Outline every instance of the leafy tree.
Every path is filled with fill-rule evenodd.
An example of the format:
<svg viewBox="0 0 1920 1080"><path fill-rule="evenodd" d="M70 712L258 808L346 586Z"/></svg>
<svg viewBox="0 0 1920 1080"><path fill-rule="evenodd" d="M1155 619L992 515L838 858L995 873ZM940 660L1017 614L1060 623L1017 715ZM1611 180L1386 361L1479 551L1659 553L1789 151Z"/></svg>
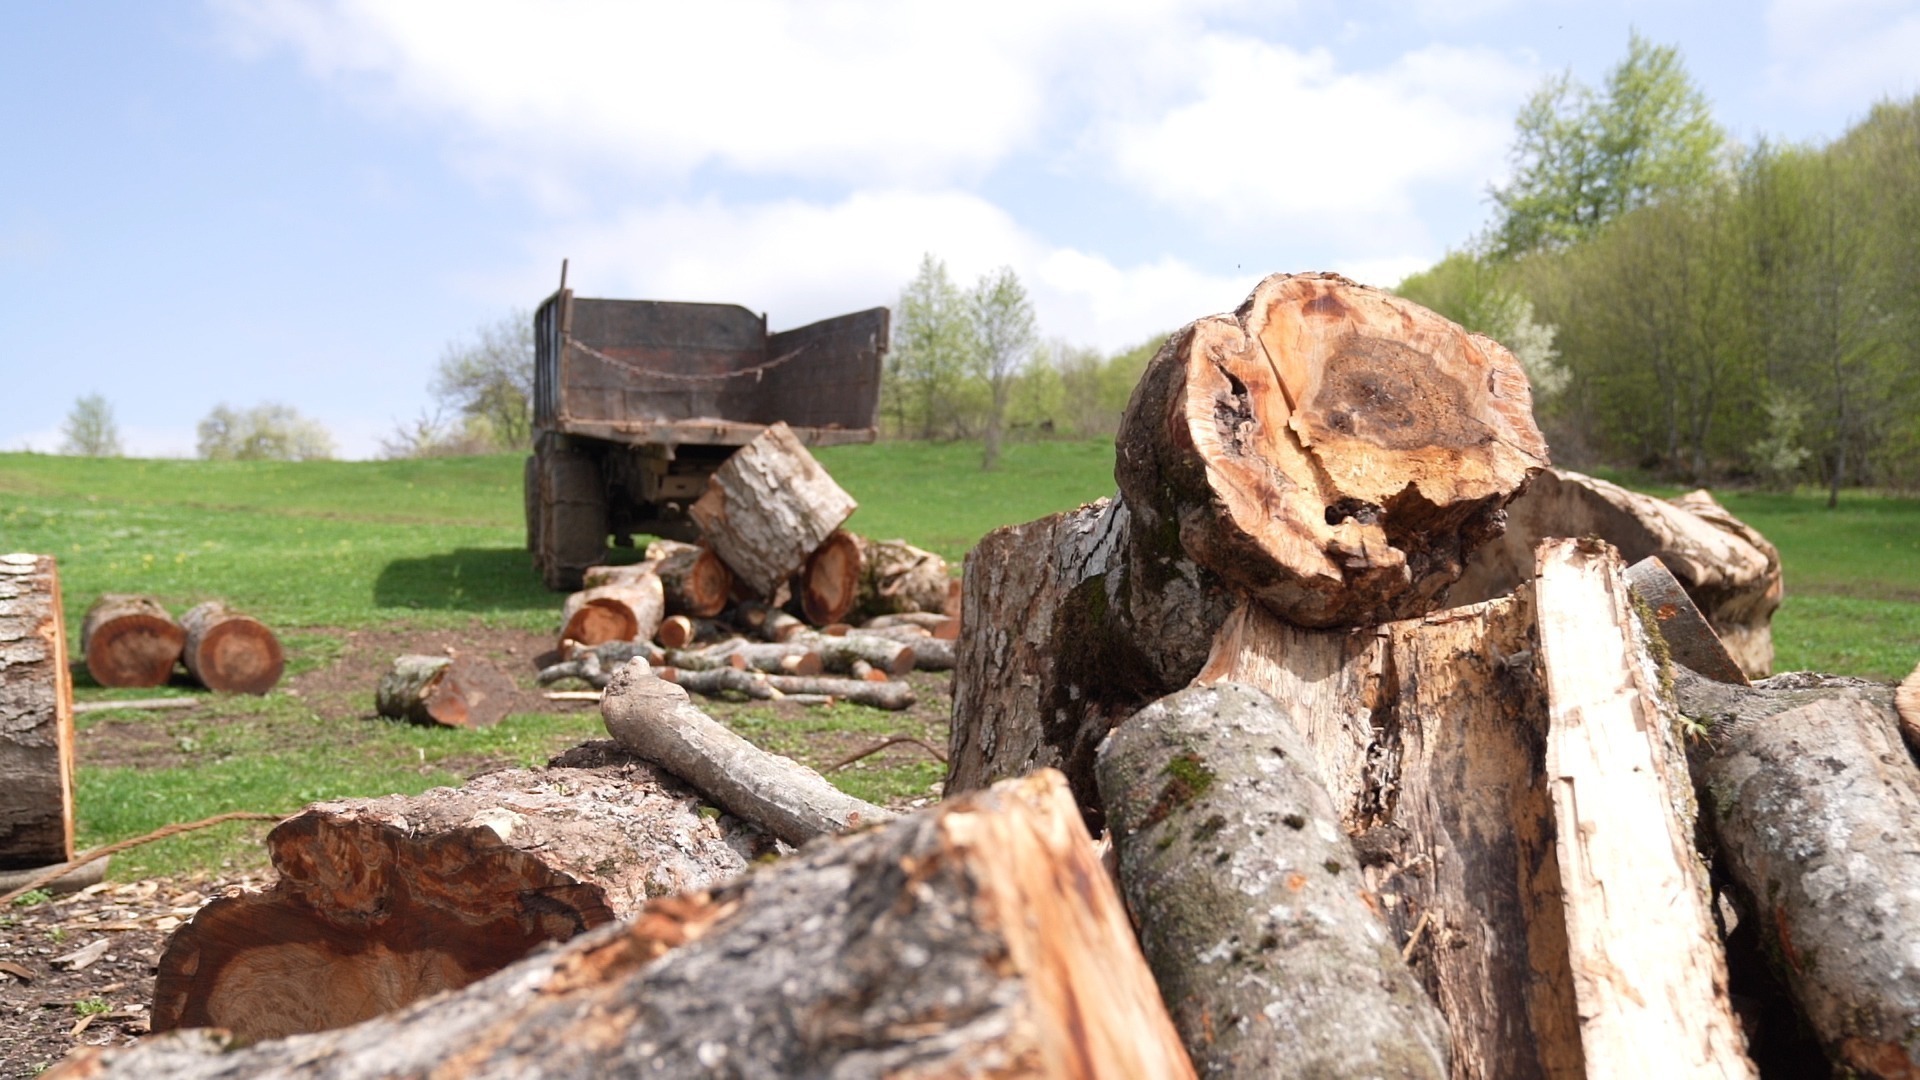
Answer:
<svg viewBox="0 0 1920 1080"><path fill-rule="evenodd" d="M518 309L496 321L478 327L471 338L449 343L438 362L430 389L442 408L466 418L460 434L491 443L492 449L513 450L530 446L535 346L531 313Z"/></svg>
<svg viewBox="0 0 1920 1080"><path fill-rule="evenodd" d="M1627 57L1611 71L1601 94L1563 74L1549 80L1532 97L1517 118L1517 139L1511 154L1515 174L1508 186L1491 191L1499 212L1494 232L1494 252L1505 258L1581 240L1621 214L1669 196L1704 189L1718 169L1727 137L1712 117L1709 103L1687 74L1675 47L1655 45L1635 32L1631 37Z"/></svg>
<svg viewBox="0 0 1920 1080"><path fill-rule="evenodd" d="M984 435L983 470L997 468L1009 395L1014 380L1031 358L1038 338L1032 307L1024 288L1010 268L1004 267L982 277L968 297L968 310L973 326L973 339L978 343L977 368L989 388L990 400Z"/></svg>
<svg viewBox="0 0 1920 1080"><path fill-rule="evenodd" d="M96 393L83 396L76 400L62 429L63 439L62 454L97 457L116 457L122 454L122 446L112 408L103 395Z"/></svg>
<svg viewBox="0 0 1920 1080"><path fill-rule="evenodd" d="M1513 353L1528 376L1537 402L1552 398L1566 385L1568 375L1554 346L1557 328L1535 320L1535 304L1518 288L1510 284L1504 268L1479 255L1464 251L1449 253L1439 264L1402 281L1393 291L1460 324L1464 328L1493 338Z"/></svg>
<svg viewBox="0 0 1920 1080"><path fill-rule="evenodd" d="M197 426L197 447L200 457L211 460L323 460L332 458L334 446L331 436L318 421L302 416L292 407L275 403L264 403L240 412L223 403L214 408Z"/></svg>
<svg viewBox="0 0 1920 1080"><path fill-rule="evenodd" d="M440 411L423 411L411 422L397 422L393 432L381 440L381 456L387 460L488 454L499 448L499 443L490 424L482 417L467 417L457 424L447 421Z"/></svg>
<svg viewBox="0 0 1920 1080"><path fill-rule="evenodd" d="M903 290L896 306L892 345L883 386L883 404L896 434L928 439L961 437L971 432L972 397L966 384L976 370L979 347L966 293L953 282L943 261L930 254L924 255L918 272Z"/></svg>

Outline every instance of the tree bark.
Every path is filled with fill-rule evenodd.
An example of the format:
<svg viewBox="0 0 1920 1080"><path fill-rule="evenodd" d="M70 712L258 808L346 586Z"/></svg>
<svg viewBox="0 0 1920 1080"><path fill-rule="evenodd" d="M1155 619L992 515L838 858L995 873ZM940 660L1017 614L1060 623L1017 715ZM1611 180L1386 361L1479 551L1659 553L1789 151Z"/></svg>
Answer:
<svg viewBox="0 0 1920 1080"><path fill-rule="evenodd" d="M652 639L665 615L665 603L662 583L656 575L648 574L632 581L595 587L571 594L563 606L560 638L591 646L610 641L644 641Z"/></svg>
<svg viewBox="0 0 1920 1080"><path fill-rule="evenodd" d="M858 504L839 487L783 423L777 423L735 453L712 475L705 493L688 508L705 539L728 566L757 596L768 597L856 510Z"/></svg>
<svg viewBox="0 0 1920 1080"><path fill-rule="evenodd" d="M917 667L917 646L888 638L851 632L838 636L810 633L798 635L790 640L789 644L798 644L816 652L828 671L844 674L850 672L854 661L863 661L893 676L904 676Z"/></svg>
<svg viewBox="0 0 1920 1080"><path fill-rule="evenodd" d="M182 661L193 678L209 690L264 695L276 685L284 670L284 654L276 636L263 622L231 609L219 601L207 601L189 610L179 619L186 632Z"/></svg>
<svg viewBox="0 0 1920 1080"><path fill-rule="evenodd" d="M89 675L100 685L108 687L154 687L166 684L182 655L187 635L184 629L155 598L143 595L103 594L86 612L82 626L82 650Z"/></svg>
<svg viewBox="0 0 1920 1080"><path fill-rule="evenodd" d="M602 713L609 732L622 746L674 774L714 800L724 809L760 826L782 840L797 845L819 835L836 833L859 825L893 820L892 812L841 793L817 773L785 757L762 751L691 704L683 688L653 675L638 664L630 664L617 673L602 698Z"/></svg>
<svg viewBox="0 0 1920 1080"><path fill-rule="evenodd" d="M944 613L951 583L948 563L939 555L914 546L903 540L873 540L856 536L862 556L857 602L850 611L851 616L862 618L911 613Z"/></svg>
<svg viewBox="0 0 1920 1080"><path fill-rule="evenodd" d="M64 618L56 561L52 556L0 553L0 870L37 869L73 859L73 800L74 726Z"/></svg>
<svg viewBox="0 0 1920 1080"><path fill-rule="evenodd" d="M741 873L773 841L743 821L702 817L697 798L680 782L645 765L620 768L513 770L480 776L463 787L434 789L421 795L314 804L273 829L266 844L280 878L267 890L214 900L172 936L158 966L152 1017L153 1031L214 1024L249 1042L352 1024L485 977L547 943L638 914L649 897L709 887Z"/></svg>
<svg viewBox="0 0 1920 1080"><path fill-rule="evenodd" d="M649 560L657 560L656 571L663 584L668 613L706 618L716 616L727 606L733 586L733 573L711 548L669 540L658 540L649 545L646 553Z"/></svg>
<svg viewBox="0 0 1920 1080"><path fill-rule="evenodd" d="M1536 547L1547 538L1596 536L1612 544L1629 564L1656 555L1676 577L1747 675L1757 679L1770 673L1773 655L1769 622L1783 595L1779 552L1757 532L1736 519L1702 490L1669 502L1637 493L1607 482L1563 469L1546 470L1509 508L1505 535L1475 552L1464 575L1448 594L1450 603L1467 604L1506 594L1533 575Z"/></svg>
<svg viewBox="0 0 1920 1080"><path fill-rule="evenodd" d="M858 538L839 528L807 557L792 584L793 603L807 622L816 627L842 622L853 609L859 597L863 571L862 545Z"/></svg>
<svg viewBox="0 0 1920 1080"><path fill-rule="evenodd" d="M1120 876L1151 969L1198 1071L1209 1076L1288 1077L1378 1076L1442 1078L1448 1076L1446 1027L1404 961L1360 883L1359 863L1319 779L1309 747L1272 700L1252 687L1228 683L1178 691L1123 722L1101 749L1097 775L1118 855Z"/></svg>
<svg viewBox="0 0 1920 1080"><path fill-rule="evenodd" d="M934 611L918 611L875 616L862 623L859 628L873 631L912 627L923 629L934 637L946 640L958 640L960 623L959 617ZM959 584L950 580L948 584Z"/></svg>
<svg viewBox="0 0 1920 1080"><path fill-rule="evenodd" d="M1764 950L1833 1059L1863 1076L1886 1077L1920 1076L1920 966L1912 955L1920 934L1920 853L1910 839L1920 833L1920 772L1903 744L1886 685L1785 675L1745 688L1716 683L1679 669L1674 677L1682 712L1711 728L1694 753L1696 783L1718 854L1759 928Z"/></svg>
<svg viewBox="0 0 1920 1080"><path fill-rule="evenodd" d="M824 696L883 710L898 711L910 708L918 698L909 683L897 681L871 681L857 677L841 678L763 673L725 667L707 670L661 669L660 677L693 692L711 696L734 691L759 700L777 700L790 696Z"/></svg>
<svg viewBox="0 0 1920 1080"><path fill-rule="evenodd" d="M1694 849L1695 804L1679 734L1680 715L1661 689L1662 674L1645 644L1658 624L1642 625L1617 552L1600 540L1546 540L1539 550L1536 592L1540 647L1551 712L1545 759L1556 816L1556 848L1585 1062L1593 1076L1757 1077L1728 999L1726 961L1712 917L1705 871Z"/></svg>
<svg viewBox="0 0 1920 1080"><path fill-rule="evenodd" d="M1116 439L1116 478L1142 532L1175 535L1186 554L1300 626L1354 625L1419 615L1436 607L1474 547L1500 532L1503 508L1546 463L1546 446L1533 422L1526 377L1506 349L1407 301L1330 274L1270 276L1233 315L1197 320L1172 337L1142 374Z"/></svg>
<svg viewBox="0 0 1920 1080"><path fill-rule="evenodd" d="M48 1077L193 1079L269 1073L333 1078L510 1076L549 1080L612 1076L869 1077L995 1076L1101 1080L1193 1077L1118 902L1057 778L1041 775L937 806L902 822L812 846L714 893L653 900L632 924L584 935L456 993L350 1029L239 1048L201 1031L151 1038L125 1050L86 1049Z"/></svg>
<svg viewBox="0 0 1920 1080"><path fill-rule="evenodd" d="M511 709L515 687L511 679L486 662L466 655L446 656L403 655L396 658L388 672L383 675L376 689L376 709L380 715L419 724L459 728L485 728L497 724Z"/></svg>

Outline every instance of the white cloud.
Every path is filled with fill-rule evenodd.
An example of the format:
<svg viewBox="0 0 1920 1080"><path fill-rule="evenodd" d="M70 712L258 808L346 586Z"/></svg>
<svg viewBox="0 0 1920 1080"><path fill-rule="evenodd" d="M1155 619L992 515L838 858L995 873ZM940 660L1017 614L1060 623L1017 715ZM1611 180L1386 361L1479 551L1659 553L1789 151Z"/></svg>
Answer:
<svg viewBox="0 0 1920 1080"><path fill-rule="evenodd" d="M1866 103L1886 96L1903 97L1920 90L1920 5L1910 0L1774 0L1767 12L1768 39L1775 59L1768 72L1776 92L1826 103Z"/></svg>

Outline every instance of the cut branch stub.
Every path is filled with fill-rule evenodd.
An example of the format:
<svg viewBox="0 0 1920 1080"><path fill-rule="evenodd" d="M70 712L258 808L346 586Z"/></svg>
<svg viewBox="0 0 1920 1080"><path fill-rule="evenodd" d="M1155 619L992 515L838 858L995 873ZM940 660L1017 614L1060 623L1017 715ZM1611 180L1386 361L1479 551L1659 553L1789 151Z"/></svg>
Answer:
<svg viewBox="0 0 1920 1080"><path fill-rule="evenodd" d="M1355 624L1415 616L1434 608L1474 547L1501 532L1503 507L1546 462L1546 446L1532 419L1529 386L1516 360L1502 347L1408 301L1330 274L1269 276L1235 314L1198 320L1170 339L1148 367L1129 404L1117 442L1116 480L1142 526L1176 531L1187 554L1253 594L1289 621L1308 626Z"/></svg>

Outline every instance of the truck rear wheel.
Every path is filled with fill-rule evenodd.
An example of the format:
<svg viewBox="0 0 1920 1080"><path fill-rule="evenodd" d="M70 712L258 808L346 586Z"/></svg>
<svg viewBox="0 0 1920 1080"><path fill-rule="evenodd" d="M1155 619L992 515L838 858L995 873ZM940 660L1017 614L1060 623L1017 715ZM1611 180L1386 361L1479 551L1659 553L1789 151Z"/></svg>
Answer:
<svg viewBox="0 0 1920 1080"><path fill-rule="evenodd" d="M604 561L608 531L607 495L599 467L593 457L551 439L537 450L540 497L537 535L532 538L535 544L535 561L545 585L554 590L578 590L585 569Z"/></svg>

